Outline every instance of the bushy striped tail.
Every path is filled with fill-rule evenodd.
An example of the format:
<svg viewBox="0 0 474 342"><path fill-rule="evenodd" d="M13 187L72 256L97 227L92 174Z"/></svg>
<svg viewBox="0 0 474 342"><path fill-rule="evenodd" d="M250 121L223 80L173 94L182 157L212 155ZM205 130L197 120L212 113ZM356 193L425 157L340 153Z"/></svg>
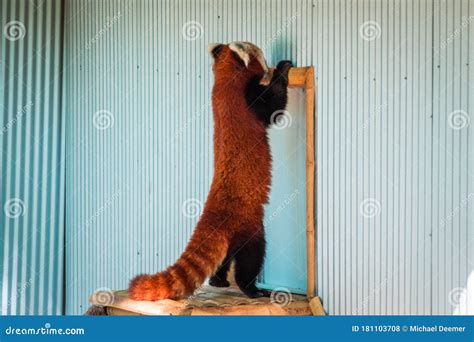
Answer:
<svg viewBox="0 0 474 342"><path fill-rule="evenodd" d="M185 250L176 263L161 272L151 275L146 274L135 277L131 282L129 288L129 297L134 300L154 301L162 299L180 299L190 296L209 277L213 274L223 261L228 251L228 242L226 237L222 231L216 231L210 226L211 222L206 222L206 218L201 218ZM214 227L218 225L214 222Z"/></svg>

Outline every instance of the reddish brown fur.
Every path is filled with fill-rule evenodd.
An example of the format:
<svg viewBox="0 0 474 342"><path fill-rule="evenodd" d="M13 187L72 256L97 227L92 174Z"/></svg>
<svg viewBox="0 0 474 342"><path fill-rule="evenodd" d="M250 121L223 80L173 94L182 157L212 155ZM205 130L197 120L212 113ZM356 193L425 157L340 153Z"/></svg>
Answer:
<svg viewBox="0 0 474 342"><path fill-rule="evenodd" d="M255 114L248 109L244 94L248 81L256 75L264 75L263 67L253 58L247 68L235 56L228 46L223 46L214 64L215 81L212 93L214 120L214 176L203 213L184 252L174 265L159 273L152 275L141 275L132 280L129 289L130 298L137 300L157 300L167 298L177 299L189 296L210 276L215 272L229 251L239 247L242 243L249 243L255 236L263 237L263 204L267 202L271 177L271 156L265 126L261 121L256 119Z"/></svg>

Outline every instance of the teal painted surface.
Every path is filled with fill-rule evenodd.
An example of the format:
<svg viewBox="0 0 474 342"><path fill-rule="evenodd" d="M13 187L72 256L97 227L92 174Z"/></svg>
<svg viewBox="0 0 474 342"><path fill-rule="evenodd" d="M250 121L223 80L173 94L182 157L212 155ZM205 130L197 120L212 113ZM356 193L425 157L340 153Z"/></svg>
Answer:
<svg viewBox="0 0 474 342"><path fill-rule="evenodd" d="M269 132L273 161L272 184L269 202L266 208L264 221L267 245L266 260L260 281L260 285L265 288L274 289L279 287L286 288L298 293L306 293L306 169L306 127L305 92L299 89L289 89L289 102L287 106L285 115Z"/></svg>
<svg viewBox="0 0 474 342"><path fill-rule="evenodd" d="M67 314L79 314L85 311L89 294L100 288L117 289L126 288L130 279L138 273L157 271L172 263L184 248L198 217L210 183L212 158L212 124L209 117L210 63L205 46L197 42L179 39L187 6L174 7L168 2L143 2L127 8L124 2L95 2L67 1L66 6L66 28L65 59L70 61L65 80L65 101L67 124L67 168L68 172L66 192L72 198L67 204L66 238L68 245L66 263Z"/></svg>
<svg viewBox="0 0 474 342"><path fill-rule="evenodd" d="M62 314L63 285L64 175L61 105L62 2L50 0L38 2L22 0L3 0L0 4L0 21L1 25L0 48L0 147L2 153L0 157L0 258L1 314L21 315Z"/></svg>
<svg viewBox="0 0 474 342"><path fill-rule="evenodd" d="M212 79L206 43L249 40L263 47L270 65L283 58L293 60L297 66L315 65L318 82L317 215L318 292L329 314L424 314L453 312L449 298L453 290L465 286L467 275L472 269L473 201L462 199L474 191L472 125L452 130L448 120L453 110L463 110L472 123L473 103L473 26L462 22L474 14L473 0L439 1L294 1L138 1L127 7L125 1L66 1L65 28L65 101L67 161L67 268L66 283L67 313L80 314L85 310L88 295L100 288L123 289L135 273L159 270L173 262L187 242L207 192L212 174L212 124L209 102ZM299 265L304 245L289 246L287 260L270 261L290 232L298 234L299 224L284 230L292 215L284 213L269 236L277 242L270 243L263 282L298 288L304 285L289 259ZM298 184L285 183L271 193L278 200ZM296 131L284 131L289 142ZM277 132L270 133L279 142Z"/></svg>

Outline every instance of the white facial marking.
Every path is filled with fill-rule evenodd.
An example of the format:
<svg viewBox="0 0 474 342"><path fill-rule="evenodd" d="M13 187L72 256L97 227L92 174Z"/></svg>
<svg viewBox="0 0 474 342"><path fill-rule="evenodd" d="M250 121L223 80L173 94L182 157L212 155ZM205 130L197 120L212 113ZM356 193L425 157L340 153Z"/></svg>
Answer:
<svg viewBox="0 0 474 342"><path fill-rule="evenodd" d="M250 61L250 57L249 52L247 46L243 44L245 43L239 42L234 42L229 44L229 48L237 54L244 63L247 68L249 63Z"/></svg>
<svg viewBox="0 0 474 342"><path fill-rule="evenodd" d="M268 67L264 58L263 53L258 47L251 43L247 42L243 42L237 41L239 42L234 42L229 44L229 48L233 51L237 53L237 54L242 60L247 68L250 61L251 56L254 56L261 65L266 74L268 71Z"/></svg>

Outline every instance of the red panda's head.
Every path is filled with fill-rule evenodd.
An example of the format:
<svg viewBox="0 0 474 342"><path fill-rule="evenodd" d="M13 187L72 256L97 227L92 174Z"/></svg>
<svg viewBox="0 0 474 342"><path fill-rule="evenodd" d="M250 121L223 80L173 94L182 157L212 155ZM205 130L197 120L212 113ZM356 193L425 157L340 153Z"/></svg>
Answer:
<svg viewBox="0 0 474 342"><path fill-rule="evenodd" d="M269 75L269 69L262 52L258 47L251 43L247 42L234 42L226 45L224 44L210 44L208 47L209 52L214 59L213 69L216 78L231 80L232 79L249 79L256 76L261 77L264 84Z"/></svg>

